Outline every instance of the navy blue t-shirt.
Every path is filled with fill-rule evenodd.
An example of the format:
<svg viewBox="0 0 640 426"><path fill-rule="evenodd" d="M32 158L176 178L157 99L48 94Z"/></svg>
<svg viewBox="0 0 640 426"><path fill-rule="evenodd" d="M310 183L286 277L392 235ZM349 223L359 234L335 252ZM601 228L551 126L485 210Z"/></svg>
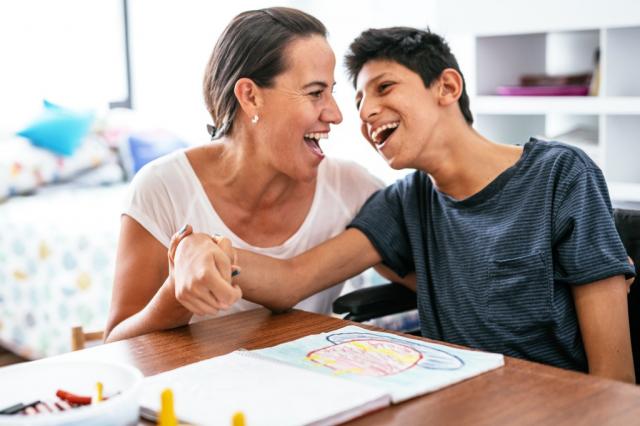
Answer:
<svg viewBox="0 0 640 426"><path fill-rule="evenodd" d="M611 206L605 181L599 168L580 150L564 144L532 139L525 145L520 160L475 195L460 201L438 192L426 173L418 171L373 194L349 226L361 230L378 250L385 264L401 276L416 271L418 305L422 336L575 370L587 371L587 362L580 334L570 286L588 283L617 275L633 276L634 272L614 225Z"/></svg>

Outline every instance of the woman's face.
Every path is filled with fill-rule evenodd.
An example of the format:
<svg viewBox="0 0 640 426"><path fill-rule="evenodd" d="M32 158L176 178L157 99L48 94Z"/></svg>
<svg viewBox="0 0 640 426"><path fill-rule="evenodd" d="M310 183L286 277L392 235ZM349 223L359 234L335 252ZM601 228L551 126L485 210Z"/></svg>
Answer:
<svg viewBox="0 0 640 426"><path fill-rule="evenodd" d="M286 71L277 76L272 87L262 88L263 102L258 112L259 118L256 129L263 134L257 139L264 141L263 152L268 156L270 165L293 179L307 181L314 179L317 173L317 168L324 157L320 144L329 137L330 125L342 122L342 116L333 96L335 55L323 36L312 36L295 40L286 47L285 55Z"/></svg>

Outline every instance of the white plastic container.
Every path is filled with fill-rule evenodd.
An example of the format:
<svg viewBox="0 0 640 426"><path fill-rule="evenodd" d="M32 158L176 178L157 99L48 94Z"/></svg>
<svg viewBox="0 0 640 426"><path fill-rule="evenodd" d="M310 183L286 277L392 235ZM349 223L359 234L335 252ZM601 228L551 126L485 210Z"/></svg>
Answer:
<svg viewBox="0 0 640 426"><path fill-rule="evenodd" d="M143 376L139 370L129 365L86 361L49 361L45 360L37 361L0 368L0 410L17 403L28 403L37 400L49 403L57 401L56 392L59 388L75 394L91 396L95 394L96 382L102 382L105 395L110 398L102 402L53 413L42 413L30 416L18 415L0 415L0 425L11 425L15 426L28 425L76 425L109 426L138 424L139 412L138 398Z"/></svg>

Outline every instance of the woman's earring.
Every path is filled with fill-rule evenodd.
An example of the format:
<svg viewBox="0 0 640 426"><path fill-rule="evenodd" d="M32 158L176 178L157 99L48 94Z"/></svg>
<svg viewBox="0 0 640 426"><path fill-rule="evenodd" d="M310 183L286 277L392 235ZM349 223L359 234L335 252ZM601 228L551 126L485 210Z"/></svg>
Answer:
<svg viewBox="0 0 640 426"><path fill-rule="evenodd" d="M259 118L257 114L253 116L251 120L252 123L255 124L259 121Z"/></svg>

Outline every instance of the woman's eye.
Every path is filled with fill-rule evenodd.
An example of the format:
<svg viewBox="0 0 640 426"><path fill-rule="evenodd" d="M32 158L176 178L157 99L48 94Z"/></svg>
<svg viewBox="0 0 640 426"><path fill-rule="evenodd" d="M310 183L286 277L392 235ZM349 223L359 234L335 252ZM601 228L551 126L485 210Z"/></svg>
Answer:
<svg viewBox="0 0 640 426"><path fill-rule="evenodd" d="M322 95L323 91L321 89L320 91L316 91L309 93L310 96L316 98L320 98Z"/></svg>

